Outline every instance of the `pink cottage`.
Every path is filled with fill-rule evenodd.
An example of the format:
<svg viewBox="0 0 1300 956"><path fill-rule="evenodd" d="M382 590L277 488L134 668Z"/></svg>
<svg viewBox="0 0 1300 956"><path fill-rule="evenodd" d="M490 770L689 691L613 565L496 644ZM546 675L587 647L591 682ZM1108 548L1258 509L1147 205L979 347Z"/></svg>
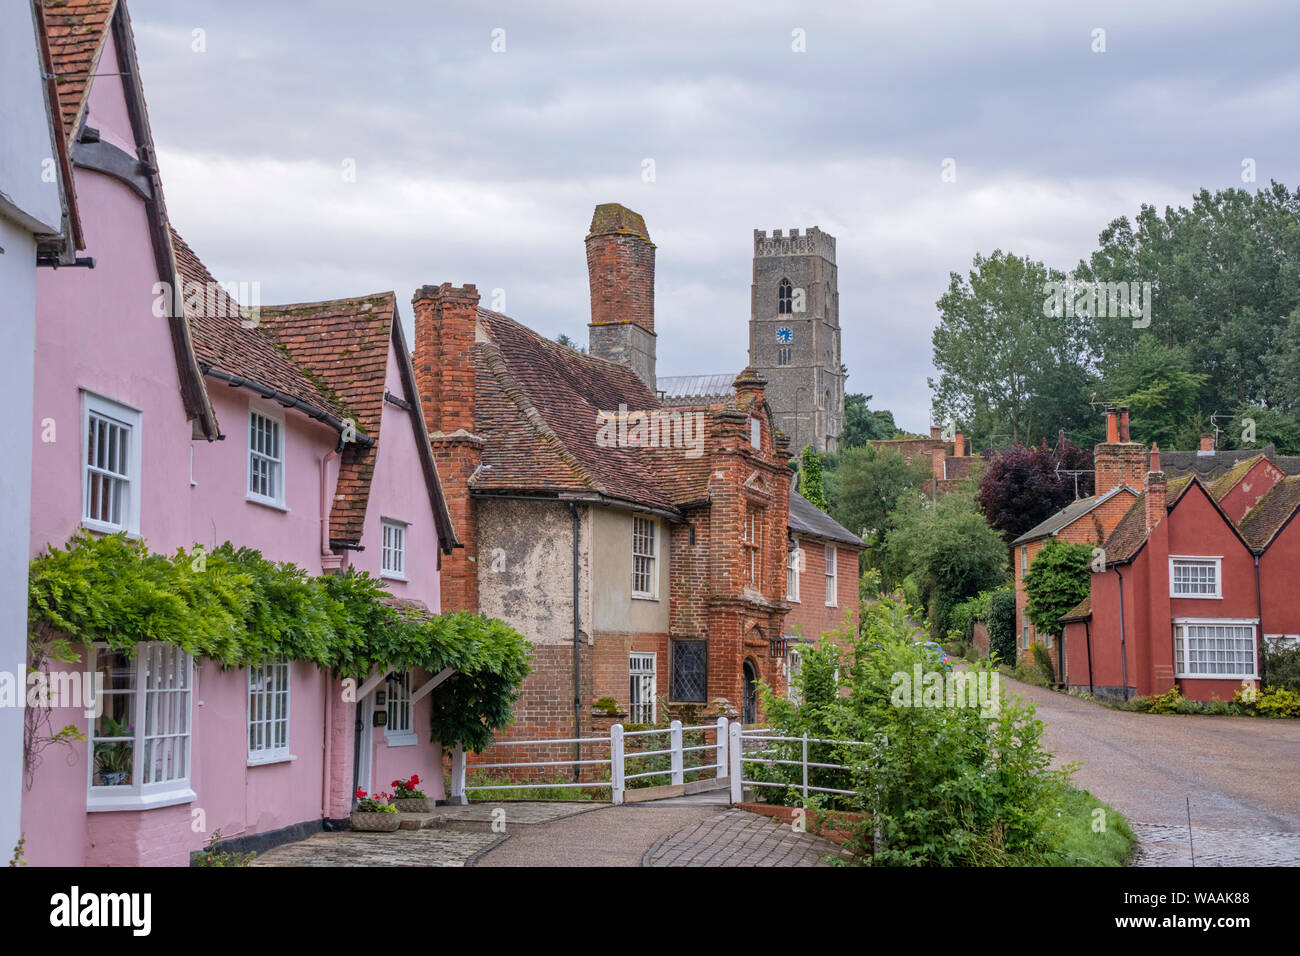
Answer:
<svg viewBox="0 0 1300 956"><path fill-rule="evenodd" d="M120 0L70 0L45 4L49 36L89 256L95 267L42 270L38 277L31 554L62 544L80 530L141 536L155 553L228 541L319 574L354 567L385 579L394 601L438 612L440 561L456 543L431 455L394 294L243 312L219 292L178 305L164 291L194 283L217 290L207 270L168 224L125 6ZM377 674L359 705L345 701L339 681L310 663L289 662L228 671L167 644L141 646L133 659L96 646L81 649L88 668L105 674L106 717L89 719L80 706L55 708L49 722L82 728L90 742L49 749L25 780L21 822L29 861L46 865L185 865L216 829L233 849L260 849L338 824L348 815L355 788L384 789L394 777L419 773L430 797L442 799L441 745L429 741L429 673ZM108 737L134 754L125 772L91 758ZM373 726L376 692L386 696L388 725Z"/></svg>

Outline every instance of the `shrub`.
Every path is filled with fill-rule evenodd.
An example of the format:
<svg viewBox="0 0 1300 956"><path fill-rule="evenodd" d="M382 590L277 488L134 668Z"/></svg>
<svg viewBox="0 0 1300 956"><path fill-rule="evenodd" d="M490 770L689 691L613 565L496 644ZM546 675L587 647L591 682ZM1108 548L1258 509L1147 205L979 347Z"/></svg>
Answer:
<svg viewBox="0 0 1300 956"><path fill-rule="evenodd" d="M257 854L253 851L242 853L231 851L218 851L217 846L221 837L221 832L218 828L213 833L204 850L192 855L194 865L200 867L241 867L248 866Z"/></svg>
<svg viewBox="0 0 1300 956"><path fill-rule="evenodd" d="M1263 651L1265 682L1265 687L1280 687L1295 692L1300 692L1300 645L1279 648L1266 640Z"/></svg>
<svg viewBox="0 0 1300 956"><path fill-rule="evenodd" d="M1163 694L1145 697L1134 698L1133 709L1143 712L1157 714L1171 714L1179 712L1179 708L1185 700L1176 686Z"/></svg>
<svg viewBox="0 0 1300 956"><path fill-rule="evenodd" d="M1239 689L1234 696L1234 701L1258 716L1293 718L1300 717L1300 693L1281 687L1272 687L1248 693Z"/></svg>
<svg viewBox="0 0 1300 956"><path fill-rule="evenodd" d="M1033 641L1030 647L1033 662L1045 686L1056 682L1056 673L1049 649L1042 643L1038 641Z"/></svg>
<svg viewBox="0 0 1300 956"><path fill-rule="evenodd" d="M804 704L795 704L762 688L769 721L783 736L810 736L866 742L864 746L837 744L810 747L809 761L848 765L848 770L811 769L811 785L855 791L852 796L827 795L817 802L827 808L862 812L870 817L853 824L849 844L860 862L887 865L982 865L1047 863L1056 860L1063 825L1058 815L1061 787L1074 769L1051 770L1051 757L1041 746L1043 724L1035 717L1033 703L1018 697L1002 699L994 665L987 661L972 663L966 672L997 694L980 706L951 705L942 700L911 703L909 687L919 666L925 687L942 687L948 673L914 641L914 628L903 606L889 596L864 610L861 626L846 657L830 642L805 654L802 673L794 679ZM776 781L797 784L800 768L776 764L764 771ZM763 788L765 798L797 803L798 793L792 789ZM791 758L776 743L774 757Z"/></svg>
<svg viewBox="0 0 1300 956"><path fill-rule="evenodd" d="M1016 639L1015 626L1016 602L1014 588L1003 588L991 592L987 622L991 655L995 655L999 660L1011 663L1016 660Z"/></svg>

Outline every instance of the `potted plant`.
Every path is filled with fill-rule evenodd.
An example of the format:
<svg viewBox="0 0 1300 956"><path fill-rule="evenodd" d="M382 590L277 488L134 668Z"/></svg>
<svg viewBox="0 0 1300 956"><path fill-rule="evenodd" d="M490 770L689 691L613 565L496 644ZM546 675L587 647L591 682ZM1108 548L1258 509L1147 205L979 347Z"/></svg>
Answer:
<svg viewBox="0 0 1300 956"><path fill-rule="evenodd" d="M417 788L420 782L419 776L414 774L407 780L395 780L391 783L395 790L390 804L401 812L420 813L428 813L434 809L434 801L423 792Z"/></svg>
<svg viewBox="0 0 1300 956"><path fill-rule="evenodd" d="M133 746L131 742L123 740L96 743L94 755L96 770L100 778L102 786L121 786L126 783L132 769ZM104 736L113 737L133 737L133 726L117 721L110 717L104 716Z"/></svg>
<svg viewBox="0 0 1300 956"><path fill-rule="evenodd" d="M363 789L358 788L355 795L359 803L350 816L350 828L355 830L389 832L397 830L400 826L400 815L397 807L385 802L391 795L386 793L380 793L370 797Z"/></svg>

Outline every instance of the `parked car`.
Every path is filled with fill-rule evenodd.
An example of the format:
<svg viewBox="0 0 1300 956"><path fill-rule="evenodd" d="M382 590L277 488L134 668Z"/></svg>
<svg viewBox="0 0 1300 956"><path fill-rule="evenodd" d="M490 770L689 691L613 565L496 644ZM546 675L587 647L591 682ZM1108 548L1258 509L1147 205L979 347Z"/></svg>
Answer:
<svg viewBox="0 0 1300 956"><path fill-rule="evenodd" d="M953 667L952 659L937 642L931 641L915 642L916 646L921 647L931 659L942 666L947 671L951 671Z"/></svg>

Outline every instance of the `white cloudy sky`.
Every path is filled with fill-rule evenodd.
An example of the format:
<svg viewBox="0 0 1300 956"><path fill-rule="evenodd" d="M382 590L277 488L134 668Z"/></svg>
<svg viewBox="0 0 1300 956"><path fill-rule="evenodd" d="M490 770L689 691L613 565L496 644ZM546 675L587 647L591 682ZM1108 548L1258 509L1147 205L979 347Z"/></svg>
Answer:
<svg viewBox="0 0 1300 956"><path fill-rule="evenodd" d="M1300 64L1294 55L1300 15L1293 2L1150 2L810 3L541 0L518 4L336 0L129 0L171 218L219 279L261 282L263 303L324 299L394 289L405 306L417 285L447 281L505 290L508 313L551 337L562 332L585 342L588 305L583 238L595 203L620 201L643 214L658 248L657 323L661 375L740 370L746 362L752 230L818 225L838 238L843 348L850 390L870 393L912 431L927 426L935 301L976 252L1009 249L1067 269L1090 252L1104 224L1141 206L1188 203L1195 189L1241 185L1242 159L1255 159L1259 183L1300 181ZM941 163L956 160L956 182L941 182ZM506 52L492 52L492 32L504 29ZM1095 28L1105 29L1105 53L1092 52ZM806 34L806 53L791 50L796 28ZM641 179L645 158L655 160L655 182ZM341 175L346 160L355 161L355 183ZM206 51L194 52L194 30L202 29Z"/></svg>

